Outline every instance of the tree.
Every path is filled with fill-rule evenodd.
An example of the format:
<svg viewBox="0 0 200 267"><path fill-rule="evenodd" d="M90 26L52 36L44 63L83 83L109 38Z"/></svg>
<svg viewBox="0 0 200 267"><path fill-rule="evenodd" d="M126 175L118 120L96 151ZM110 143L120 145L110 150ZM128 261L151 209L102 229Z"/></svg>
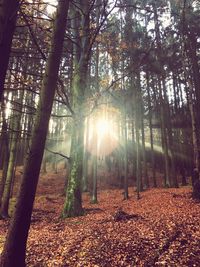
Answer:
<svg viewBox="0 0 200 267"><path fill-rule="evenodd" d="M16 207L9 229L1 258L0 265L5 267L18 266L22 267L25 266L25 257L26 245L31 218L31 216L39 175L45 143L48 127L49 120L51 113L58 75L60 61L62 53L66 24L67 13L69 4L69 0L63 0L58 3L56 19L55 18L54 29L52 39L52 44L50 54L47 62L45 75L44 75L40 98L36 116L35 125L33 130L31 143L29 152L26 160L22 182L20 189Z"/></svg>
<svg viewBox="0 0 200 267"><path fill-rule="evenodd" d="M13 35L14 33L17 16L17 14L19 7L19 0L0 0L0 53L1 57L0 78L0 102L2 99L2 97L4 89L4 84L6 75L6 71L7 71L10 53Z"/></svg>
<svg viewBox="0 0 200 267"><path fill-rule="evenodd" d="M84 112L85 96L87 84L88 65L91 51L90 43L91 39L90 32L90 5L88 0L83 2L78 0L77 6L72 6L74 18L73 19L75 26L77 23L79 28L74 28L73 34L76 41L74 45L74 71L72 81L72 106L74 113L73 119L72 134L71 148L70 163L70 172L67 189L66 200L64 206L63 213L63 217L70 217L82 215L83 213L81 194L82 189L81 188L83 173L83 145L84 123L83 125L84 117Z"/></svg>

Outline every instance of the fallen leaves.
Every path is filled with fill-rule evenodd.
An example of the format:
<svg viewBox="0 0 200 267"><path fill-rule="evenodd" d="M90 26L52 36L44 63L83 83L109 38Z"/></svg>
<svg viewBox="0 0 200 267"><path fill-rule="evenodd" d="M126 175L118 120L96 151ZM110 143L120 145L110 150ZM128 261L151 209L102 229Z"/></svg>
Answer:
<svg viewBox="0 0 200 267"><path fill-rule="evenodd" d="M84 206L86 211L85 215L77 218L61 219L60 216L63 206L64 198L59 195L47 195L44 197L37 197L32 218L33 222L30 231L27 248L27 267L38 266L52 267L57 266L93 266L91 267L111 266L200 266L200 229L199 225L200 211L200 204L194 202L190 197L191 189L188 187L177 189L152 189L142 193L142 198L137 202L134 190L130 188L130 200L122 201L122 190L109 190L101 191L98 198L99 204L91 205L88 194L83 194ZM0 234L5 236L4 232L7 228L7 223L0 221ZM120 209L119 220L114 217Z"/></svg>

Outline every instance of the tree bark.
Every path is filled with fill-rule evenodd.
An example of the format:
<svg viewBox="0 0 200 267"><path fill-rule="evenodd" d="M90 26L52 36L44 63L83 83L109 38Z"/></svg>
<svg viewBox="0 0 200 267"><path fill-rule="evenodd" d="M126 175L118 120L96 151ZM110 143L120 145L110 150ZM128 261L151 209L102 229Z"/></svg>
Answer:
<svg viewBox="0 0 200 267"><path fill-rule="evenodd" d="M84 108L85 94L87 85L87 81L88 65L90 53L90 14L89 9L90 11L89 1L87 0L84 4L77 2L77 7L78 5L77 11L81 17L81 25L82 35L80 40L80 36L76 33L74 34L76 41L80 42L81 48L77 50L76 43L74 50L75 54L74 61L74 69L72 87L72 96L73 108L74 112L73 123L71 151L70 173L68 183L66 198L63 211L63 217L73 217L78 216L83 214L81 188L83 173L83 156L84 134Z"/></svg>
<svg viewBox="0 0 200 267"><path fill-rule="evenodd" d="M17 16L17 14L19 7L19 0L0 0L0 59L1 63L0 74L0 102L2 99L2 95L3 95L5 79L8 66L10 53L12 42L13 35L14 33Z"/></svg>

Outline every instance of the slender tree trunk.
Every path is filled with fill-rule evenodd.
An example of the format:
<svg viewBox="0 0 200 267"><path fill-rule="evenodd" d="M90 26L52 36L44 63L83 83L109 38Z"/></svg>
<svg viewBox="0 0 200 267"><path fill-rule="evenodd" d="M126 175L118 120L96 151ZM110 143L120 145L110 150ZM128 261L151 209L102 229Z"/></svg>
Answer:
<svg viewBox="0 0 200 267"><path fill-rule="evenodd" d="M141 161L140 152L140 146L139 141L140 143L139 134L139 129L138 122L137 122L135 124L136 141L136 153L137 157L136 164L136 180L137 178L136 182L137 198L138 199L140 198L141 184L141 164L140 159ZM136 122L137 120L137 119L136 117Z"/></svg>
<svg viewBox="0 0 200 267"><path fill-rule="evenodd" d="M163 76L162 80L164 95L165 110L166 118L166 129L168 145L169 154L171 162L170 167L171 165L170 172L170 176L171 186L178 188L176 187L178 187L177 172L176 174L175 161L174 148L172 130L171 117L170 115L171 113L169 105L169 101L167 95L167 89L165 83L164 77Z"/></svg>
<svg viewBox="0 0 200 267"><path fill-rule="evenodd" d="M144 122L144 115L143 106L141 102L142 115L141 113L141 125L142 141L142 150L143 166L144 182L144 189L148 188L149 186L149 181L147 167L146 153L145 140Z"/></svg>
<svg viewBox="0 0 200 267"><path fill-rule="evenodd" d="M12 120L13 120L12 125L13 131L11 139L10 149L8 166L3 194L2 199L0 211L0 216L1 218L5 218L9 217L8 210L9 206L9 202L11 190L13 179L15 165L16 161L16 157L18 142L19 133L20 129L21 113L21 100L17 100L19 101L19 106L18 108L16 104L16 111L14 112Z"/></svg>
<svg viewBox="0 0 200 267"><path fill-rule="evenodd" d="M94 133L94 147L95 145L94 154L92 157L93 172L92 173L93 177L92 192L92 196L91 203L93 203L94 204L98 202L97 197L97 164L98 150L97 152L98 146L97 148L98 143L96 142L98 142L97 137L98 139L98 134L96 130L97 130L95 126L96 123L93 124L95 128Z"/></svg>
<svg viewBox="0 0 200 267"><path fill-rule="evenodd" d="M141 112L141 108L140 99L141 101L140 92L140 76L138 73L136 82L137 86L135 89L136 90L135 93L134 103L135 107L135 114L134 118L135 122L135 127L136 145L136 177L137 181L136 183L137 189L136 187L137 193L137 199L141 198L140 197L140 191L144 190L143 189L142 179L141 174L141 157L140 138L140 130Z"/></svg>
<svg viewBox="0 0 200 267"><path fill-rule="evenodd" d="M160 110L161 126L162 140L164 156L165 168L165 175L164 182L165 186L169 187L171 185L170 176L170 170L168 144L168 140L167 131L166 126L167 128L166 122L166 118L167 114L164 112L166 111L165 106L165 97L162 95L166 93L163 86L163 89L162 86L163 84L160 82L163 81L163 74L160 73L158 76L159 100L160 98ZM162 49L161 42L160 31L158 18L157 7L157 2L152 2L154 17L155 29L156 41L158 49L157 55L157 59L162 70L164 73L164 71L161 60L161 53Z"/></svg>
<svg viewBox="0 0 200 267"><path fill-rule="evenodd" d="M84 147L83 162L83 171L82 186L82 190L83 192L87 192L88 190L88 150L87 150L89 142L89 120L87 117L85 125L85 143Z"/></svg>
<svg viewBox="0 0 200 267"><path fill-rule="evenodd" d="M194 101L193 94L193 88L190 75L189 74L187 69L186 62L187 59L185 57L183 65L187 80L188 84L188 97L189 107L191 119L192 133L193 151L193 164L194 169L196 169L199 174L200 172L200 166L199 153L198 142L197 125L195 115Z"/></svg>
<svg viewBox="0 0 200 267"><path fill-rule="evenodd" d="M2 175L0 179L0 207L1 205L2 197L4 189L6 177L7 172L8 168L9 154L9 144L8 129L5 114L5 108L2 108L2 136L1 134L2 141L1 145L2 145L1 153L3 161L2 162Z"/></svg>
<svg viewBox="0 0 200 267"><path fill-rule="evenodd" d="M91 203L95 204L98 203L97 194L97 155L94 155L93 158L93 179L92 192L92 196Z"/></svg>
<svg viewBox="0 0 200 267"><path fill-rule="evenodd" d="M152 174L153 186L156 187L157 187L156 175L155 164L155 157L154 146L153 133L152 116L152 109L151 102L150 89L149 80L149 76L147 73L147 86L148 102L148 108L149 110L148 115L149 121L150 137L151 154L151 160Z"/></svg>
<svg viewBox="0 0 200 267"><path fill-rule="evenodd" d="M47 62L46 71L44 76L40 99L35 122L30 148L24 168L24 172L16 207L9 229L0 262L0 266L8 267L15 266L23 267L26 266L25 261L26 244L29 230L33 206L39 175L46 138L48 129L48 125L51 113L55 91L59 68L66 26L66 21L69 2L68 0L63 0L58 2L57 13L54 26L51 51Z"/></svg>
<svg viewBox="0 0 200 267"><path fill-rule="evenodd" d="M123 131L124 147L124 199L128 199L129 198L128 191L128 160L127 143L127 132L126 115L126 104L124 103L123 113L122 122Z"/></svg>
<svg viewBox="0 0 200 267"><path fill-rule="evenodd" d="M170 187L171 183L170 182L170 174L169 157L168 149L167 136L166 129L165 114L166 116L164 109L164 102L162 94L161 84L159 80L158 82L160 102L160 116L161 128L162 142L164 157L165 172L164 179L164 186L166 187Z"/></svg>
<svg viewBox="0 0 200 267"><path fill-rule="evenodd" d="M8 166L7 170L5 184L2 199L0 211L0 216L1 218L5 218L9 217L8 210L9 206L9 202L11 194L14 181L14 178L17 160L17 153L19 149L20 126L22 114L22 105L24 93L24 91L20 91L20 95L18 98L14 98L14 110L12 115L11 124L12 130L10 146L9 157Z"/></svg>

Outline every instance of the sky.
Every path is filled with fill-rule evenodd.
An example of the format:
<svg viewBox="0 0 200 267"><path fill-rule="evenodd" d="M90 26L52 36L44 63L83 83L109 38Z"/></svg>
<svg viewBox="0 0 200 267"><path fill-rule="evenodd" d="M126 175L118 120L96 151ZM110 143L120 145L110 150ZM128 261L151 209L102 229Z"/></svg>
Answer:
<svg viewBox="0 0 200 267"><path fill-rule="evenodd" d="M54 12L55 10L56 9L52 6L50 5L54 5L57 6L57 0L48 0L50 1L45 1L49 3L48 8L47 6L47 10L50 14Z"/></svg>

